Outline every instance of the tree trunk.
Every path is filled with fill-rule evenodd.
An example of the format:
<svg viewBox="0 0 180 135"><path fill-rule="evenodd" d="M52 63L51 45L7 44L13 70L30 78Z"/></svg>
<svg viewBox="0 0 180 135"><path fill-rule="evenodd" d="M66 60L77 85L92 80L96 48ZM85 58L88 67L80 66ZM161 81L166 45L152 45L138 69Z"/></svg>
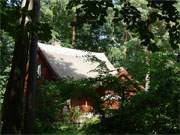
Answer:
<svg viewBox="0 0 180 135"><path fill-rule="evenodd" d="M37 46L37 42L38 40L36 32L34 32L28 33L26 26L27 21L26 20L27 18L26 13L22 15L21 20L20 30L17 35L16 39L14 52L13 57L12 66L10 74L10 77L7 86L4 98L3 109L2 107L3 112L2 119L3 123L2 128L2 134L18 134L22 133L23 124L24 122L24 130L23 128L24 133L32 133L33 131L34 113L35 84L36 72L36 62ZM22 3L22 8L26 9L23 11L33 10L34 13L32 18L32 26L35 26L39 19L40 1L38 0L24 0ZM27 76L27 64L29 60L28 82L26 78ZM25 99L24 96L25 84L27 84L26 95ZM31 42L30 40L29 36L30 38L31 36ZM24 105L24 101L26 101L25 103Z"/></svg>
<svg viewBox="0 0 180 135"><path fill-rule="evenodd" d="M147 91L149 90L150 86L150 52L146 49L148 48L145 48L145 52L147 56L146 57L146 62L145 60L147 67L148 65L148 70L145 77L145 85L144 90Z"/></svg>
<svg viewBox="0 0 180 135"><path fill-rule="evenodd" d="M146 56L147 54L146 59L146 65L148 66L148 70L145 77L145 89L143 90L148 91L149 91L150 85L150 52L147 48L146 46L145 50ZM151 21L151 17L148 17L148 19L147 24L148 22L147 28L150 33L151 31L151 26L152 28Z"/></svg>
<svg viewBox="0 0 180 135"><path fill-rule="evenodd" d="M37 53L38 37L36 32L34 30L31 35L30 53L29 66L29 72L27 83L27 92L25 111L24 123L24 127L23 132L27 134L27 133L31 133L30 134L34 133L34 129L35 113L35 94L36 84L36 80L37 62L36 64ZM32 22L33 26L37 25L38 21L39 23L40 5L40 1L38 0L33 0L33 9L34 15L32 19Z"/></svg>
<svg viewBox="0 0 180 135"><path fill-rule="evenodd" d="M73 19L72 26L72 47L75 48L76 46L76 37L77 23L77 16L75 15Z"/></svg>
<svg viewBox="0 0 180 135"><path fill-rule="evenodd" d="M24 14L21 19L21 24L19 28L19 32L17 34L16 39L15 46L12 63L10 75L6 89L4 97L4 99L2 111L3 111L2 116L2 122L3 120L2 129L2 134L16 134L20 132L22 124L23 113L23 98L25 74L27 59L27 53L28 49L29 41L27 33L25 26L25 20L26 16ZM26 1L25 7L24 8L28 9L29 1Z"/></svg>
<svg viewBox="0 0 180 135"><path fill-rule="evenodd" d="M127 42L129 37L128 35L128 31L129 30L125 29L124 34L124 41L122 42Z"/></svg>

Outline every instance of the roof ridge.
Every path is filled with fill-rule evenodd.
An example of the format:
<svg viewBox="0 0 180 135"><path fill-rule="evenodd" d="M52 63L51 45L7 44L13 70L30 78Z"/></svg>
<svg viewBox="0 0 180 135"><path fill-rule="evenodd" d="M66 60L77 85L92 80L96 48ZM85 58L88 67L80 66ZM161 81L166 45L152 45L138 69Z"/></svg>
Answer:
<svg viewBox="0 0 180 135"><path fill-rule="evenodd" d="M53 48L64 49L75 51L88 53L99 54L106 54L103 52L95 52L84 50L74 48L70 48L59 46L54 46L50 44L46 44L38 42L38 45L48 46Z"/></svg>

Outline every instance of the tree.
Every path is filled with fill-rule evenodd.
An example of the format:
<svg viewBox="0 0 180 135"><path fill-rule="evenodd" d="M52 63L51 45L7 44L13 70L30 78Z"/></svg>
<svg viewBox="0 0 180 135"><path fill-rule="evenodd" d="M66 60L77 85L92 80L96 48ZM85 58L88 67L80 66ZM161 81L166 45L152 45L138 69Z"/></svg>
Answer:
<svg viewBox="0 0 180 135"><path fill-rule="evenodd" d="M35 74L36 68L35 59L37 51L37 33L42 42L47 42L45 39L52 39L49 42L60 41L63 46L72 47L71 42L72 36L71 25L74 15L73 10L76 9L74 33L73 41L76 48L94 51L105 51L109 56L116 67L125 66L132 75L142 84L147 84L150 95L146 94L139 98L138 95L135 105L128 102L130 109L126 108L124 114L120 116L129 116L128 111L132 109L131 113L135 113L135 117L131 117L134 122L130 121L124 117L123 123L130 122L132 129L137 129L137 132L142 131L139 127L146 125L151 125L151 120L153 112L148 113L148 109L140 112L150 114L150 120L146 115L142 115L143 117L138 117L137 109L132 106L141 107L141 102L148 102L146 107L151 109L151 95L156 101L152 102L161 105L160 101L163 101L161 108L163 111L162 115L168 118L161 118L168 121L172 126L167 128L177 128L176 124L173 125L169 120L169 117L173 122L177 122L171 114L164 109L171 109L172 113L176 115L173 108L177 103L172 98L177 99L178 77L174 75L179 73L177 63L179 56L179 27L180 27L178 18L179 12L176 5L177 1L157 1L135 0L107 0L109 1L101 0L45 0L41 1L42 6L41 11L42 15L40 19L41 23L37 27L38 17L38 11L33 11L40 5L35 3L33 10L30 9L31 2L40 2L36 0L28 0L24 1L25 6L20 11L20 0L15 1L13 0L6 1L2 0L0 4L1 8L0 12L2 33L2 43L6 45L6 37L8 41L12 40L6 36L6 33L16 39L13 61L4 101L3 112L3 133L32 133L32 125L34 117L33 115L35 84ZM0 57L3 63L0 63L0 75L7 76L5 72L9 64L4 54L11 51L6 46L0 47ZM160 118L161 112L157 107L155 111ZM144 127L148 133L155 133ZM27 16L33 20L26 22ZM169 100L163 100L166 94ZM157 118L155 124L162 120ZM160 133L158 129L154 128L153 130ZM168 81L170 82L175 85L168 85ZM21 24L18 23L21 16ZM147 122L143 123L144 117ZM160 95L163 98L156 98ZM4 78L2 82L4 87ZM162 65L163 68L157 67ZM159 127L164 130L165 128ZM147 80L144 79L146 76ZM17 35L15 36L16 31Z"/></svg>
<svg viewBox="0 0 180 135"><path fill-rule="evenodd" d="M26 94L26 102L25 109L24 126L24 133L34 133L34 129L35 115L35 99L36 81L36 76L37 66L36 62L37 56L38 36L37 31L34 29L32 29L31 34L31 39L29 51L29 59L28 64L29 62L28 73L27 87ZM33 2L33 6L32 11L33 9L33 16L31 17L32 21L32 25L36 28L35 26L39 23L40 9L40 2L39 0L35 0L31 2Z"/></svg>
<svg viewBox="0 0 180 135"><path fill-rule="evenodd" d="M24 107L24 102L23 102L27 97L27 110L25 111L30 111L28 115L25 115L29 121L28 122L31 122L30 117L31 119L33 114L32 109L34 108L30 108L33 103L32 104L34 94L35 84L34 86L35 80L35 75L36 69L35 65L37 42L37 36L35 31L34 30L36 29L31 29L33 31L28 31L29 29L29 25L33 26L33 28L37 25L39 13L39 1L37 0L26 0L22 2L22 9L21 24L19 25L18 34L16 37L14 54L13 55L12 66L10 74L10 77L7 86L4 99L3 110L3 114L2 118L3 122L2 132L3 134L12 133L22 133L22 131L23 125L22 127L24 111L23 105ZM28 89L27 89L29 92L26 98L24 97L24 93L26 81L27 71L27 64L29 60L29 68L28 72L29 76L28 85ZM28 123L25 121L24 132L26 133L30 132L31 126L26 124ZM27 22L26 19L28 13L32 20L32 24ZM29 14L31 10L32 10L32 14Z"/></svg>
<svg viewBox="0 0 180 135"><path fill-rule="evenodd" d="M55 42L53 41L58 41L63 46L71 46L71 27L70 25L73 18L72 12L68 14L68 11L66 10L66 6L68 2L68 0L42 0L41 3L41 11L40 22L44 24L48 24L50 27L51 32L51 36L50 41L46 40L51 43ZM45 41L44 39L42 39L43 43ZM44 34L43 36L45 36Z"/></svg>
<svg viewBox="0 0 180 135"><path fill-rule="evenodd" d="M88 1L82 0L78 1L70 0L67 6L67 9L71 11L72 10L74 9L76 13L76 48L83 49L87 48L85 49L96 51L102 51L98 45L100 36L103 36L104 29L103 25L106 21L107 12L108 8L113 7L112 1L102 1L104 0L96 1Z"/></svg>

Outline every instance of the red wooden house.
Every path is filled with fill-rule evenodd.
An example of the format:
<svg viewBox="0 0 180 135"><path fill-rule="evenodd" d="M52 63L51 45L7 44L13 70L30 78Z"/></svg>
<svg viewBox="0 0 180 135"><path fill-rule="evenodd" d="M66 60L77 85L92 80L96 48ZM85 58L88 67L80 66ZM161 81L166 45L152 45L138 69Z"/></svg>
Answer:
<svg viewBox="0 0 180 135"><path fill-rule="evenodd" d="M100 65L99 61L104 63L106 67L110 74L115 75L121 80L119 81L132 80L132 78L127 72L124 68L120 68L119 72L117 72L117 71L107 58L104 53L99 53L91 52L80 50L67 48L59 46L56 46L39 43L38 45L39 49L38 54L38 71L37 71L40 78L43 78L48 80L52 80L64 77L69 77L74 79L75 80L87 78L93 78L97 77L100 73L96 70L99 65ZM118 99L119 98L117 94L112 90L107 90L106 88L100 87L98 89L97 87L97 92L103 96L108 96L114 97L114 99L105 101L104 104L105 107L111 109L119 109L120 107L120 103ZM89 97L83 96L81 98L77 98L75 97L71 98L69 106L70 105L71 107L80 106L81 112L89 112L93 111L93 103L92 101ZM129 98L135 94L137 90L138 89L131 85L129 89L125 91L126 97ZM98 61L92 61L92 57L98 59ZM41 79L37 82L41 83Z"/></svg>

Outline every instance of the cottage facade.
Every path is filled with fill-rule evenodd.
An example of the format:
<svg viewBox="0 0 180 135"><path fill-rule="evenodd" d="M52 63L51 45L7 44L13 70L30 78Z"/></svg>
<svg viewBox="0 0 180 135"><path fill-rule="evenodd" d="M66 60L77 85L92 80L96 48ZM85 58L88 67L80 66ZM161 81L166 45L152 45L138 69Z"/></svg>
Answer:
<svg viewBox="0 0 180 135"><path fill-rule="evenodd" d="M99 53L91 52L80 50L67 48L59 46L55 46L46 44L38 43L38 49L39 47L38 54L38 76L41 78L48 80L54 80L60 78L71 78L75 80L77 80L87 78L93 78L97 77L100 73L99 74L98 68L104 69L108 72L113 75L115 75L120 78L118 79L121 81L128 80L132 80L132 78L124 68L120 68L119 72L117 72L117 71L107 58L104 53ZM105 97L109 95L109 96L113 96L116 98L112 100L106 100L104 103L104 107L111 109L118 109L120 108L120 104L118 95L112 90L106 90L108 89L102 87L98 87L96 92ZM73 97L72 97L69 103L69 106L72 107L79 106L82 112L89 112L93 111L93 107L94 105L92 101L89 97L83 96L79 98ZM126 90L125 93L126 98L130 98L131 96L135 95L137 90L134 86L130 86L129 90ZM41 79L37 83L42 84ZM100 67L99 68L100 65L104 65Z"/></svg>

